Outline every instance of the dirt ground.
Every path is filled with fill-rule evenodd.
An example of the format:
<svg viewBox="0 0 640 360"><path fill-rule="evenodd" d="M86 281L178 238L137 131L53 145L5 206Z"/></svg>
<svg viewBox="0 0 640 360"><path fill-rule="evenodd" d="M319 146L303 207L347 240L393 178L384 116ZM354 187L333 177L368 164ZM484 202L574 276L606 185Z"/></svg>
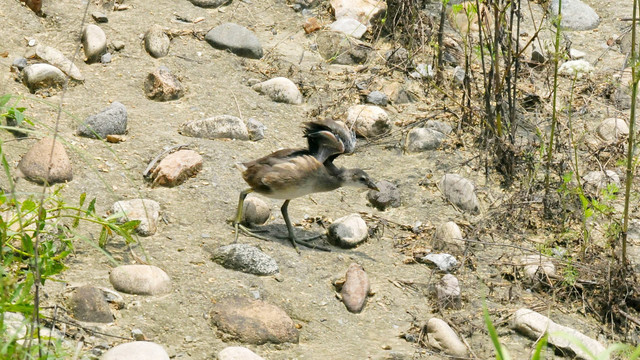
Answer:
<svg viewBox="0 0 640 360"><path fill-rule="evenodd" d="M509 315L521 307L533 308L606 343L613 336L606 327L577 309L574 302L552 302L549 295L531 291L518 280L506 281L502 272L524 251L494 244L508 244L530 249L550 234L543 229L522 229L502 235L478 228L504 218L490 219L512 193L500 187L500 177L494 172L486 177L478 149L471 143L460 145L463 134L453 135L442 150L413 154L403 154L401 128L396 126L392 135L380 143L361 142L355 155L338 159L341 166L364 168L374 179L394 182L402 193L402 206L382 212L368 206L365 194L349 188L293 200L289 209L292 220L299 224L306 218L323 217L334 219L356 212L363 213L370 227L379 227L380 234L352 251L333 248L331 253L304 249L299 256L287 241L269 242L242 236L240 242L256 245L279 262L279 277L259 277L225 269L209 260L209 250L233 242L233 230L226 221L234 215L239 192L247 187L233 164L262 156L280 148L304 146L300 125L314 109L331 108L338 115L358 99L352 80L375 73L358 74L353 67L326 64L312 49L314 36L302 32L303 17L282 0L237 1L218 10L197 8L186 0L128 1L129 10L105 12L110 22L100 25L110 41L124 41L125 49L113 53L112 63L88 65L81 61L82 51L75 62L87 80L65 92L59 132L73 161L74 178L62 191L71 204L84 192L97 199L97 211L105 213L115 201L143 197L160 202L163 221L155 235L141 238L136 254L146 254L150 263L164 269L173 280L174 292L160 298L124 295L128 306L117 314L115 324L100 328L105 333L128 337L132 329L140 329L151 340L163 345L175 359L212 359L223 347L239 344L222 342L206 318L213 301L229 294L257 297L283 308L300 327L300 344L247 346L266 359L407 359L411 358L440 359L444 357L402 337L434 316L446 319L464 337L479 359L493 358L493 350L482 319L482 304L485 299L494 321L505 320L498 328L502 340L515 359L527 358L533 342L513 332L508 325ZM52 132L61 93L45 99L28 94L26 87L14 81L9 69L14 58L26 54L29 40L55 47L71 58L78 44L85 3L66 1L44 1L45 19L36 16L16 0L4 0L0 9L0 52L8 51L8 57L0 57L0 92L25 96L26 114L34 119L43 136ZM462 310L438 310L433 287L443 274L413 260L412 254L429 248L434 227L446 221L456 221L472 239L494 245L472 245L464 257L469 261L455 273L461 282L463 302ZM262 60L247 60L215 49L191 34L173 37L169 56L157 60L145 53L141 36L154 23L170 30L206 31L223 22L235 22L256 32L267 54ZM608 38L621 33L625 25L616 19L630 15L631 3L590 2L603 19L598 31L570 34L574 47L588 53L586 60L593 62L604 53L596 68L601 75L619 71L624 55L601 48ZM186 143L204 157L203 169L197 176L174 188L150 188L141 176L149 161L166 147ZM267 125L266 138L257 142L196 139L181 136L176 130L182 122L224 114L257 119ZM80 242L59 282L46 283L47 302L55 302L68 284L89 284L110 287L108 275L113 264L87 242ZM129 117L127 140L116 145L76 136L77 123L108 106L114 100L126 105ZM331 281L342 276L352 261L364 266L375 292L361 314L350 314L336 296ZM434 184L446 173L457 173L475 181L483 208L480 214L472 217L451 207ZM179 100L161 103L146 99L142 86L145 76L160 65L167 66L187 87L186 95ZM265 80L274 76L286 76L304 86L305 104L297 106L272 102L249 88L248 79ZM442 97L433 93L416 103L385 108L397 123L429 115L425 109L437 106ZM584 106L589 110L581 119L586 130L597 120L616 113L612 106L598 98ZM8 133L2 133L3 149L14 167L35 139L15 141ZM134 263L122 239L113 239L106 248L120 264ZM272 205L272 224L285 230L277 201L266 200ZM124 340L98 336L87 339L86 349L105 342L114 345ZM382 41L374 45L377 63L391 45ZM40 192L36 185L19 179L19 192ZM206 19L196 25L177 22L176 16ZM400 225L413 226L420 221L425 231L417 236ZM98 234L87 228L80 234L96 242ZM318 225L306 222L311 231L322 231ZM531 117L530 121L539 125L546 119ZM92 2L88 12L102 9Z"/></svg>

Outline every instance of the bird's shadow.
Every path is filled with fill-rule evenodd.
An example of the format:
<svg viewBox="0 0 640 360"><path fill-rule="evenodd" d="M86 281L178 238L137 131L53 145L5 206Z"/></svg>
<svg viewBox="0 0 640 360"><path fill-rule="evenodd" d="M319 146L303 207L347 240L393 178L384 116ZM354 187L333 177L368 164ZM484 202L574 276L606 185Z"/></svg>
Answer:
<svg viewBox="0 0 640 360"><path fill-rule="evenodd" d="M269 224L265 225L255 226L250 227L245 225L245 227L256 235L267 238L271 240L280 242L284 244L290 244L290 242L287 228L285 224ZM326 239L326 232L317 232L304 230L294 227L294 233L297 239L301 241L308 241L311 243L315 242L319 245L327 242L321 240ZM248 234L244 234L249 236Z"/></svg>

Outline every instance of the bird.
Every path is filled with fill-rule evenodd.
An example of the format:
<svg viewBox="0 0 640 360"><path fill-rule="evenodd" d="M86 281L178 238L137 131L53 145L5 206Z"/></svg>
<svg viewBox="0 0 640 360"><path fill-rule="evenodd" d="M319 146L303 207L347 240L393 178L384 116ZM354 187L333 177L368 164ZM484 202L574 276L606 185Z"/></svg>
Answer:
<svg viewBox="0 0 640 360"><path fill-rule="evenodd" d="M357 168L349 169L336 166L333 162L337 157L343 154L352 154L355 149L355 133L349 129L341 122L328 119L304 123L304 135L307 139L307 149L281 149L261 158L241 164L242 176L245 181L250 187L240 193L236 217L233 222L235 229L235 243L238 238L244 200L249 193L255 192L271 198L284 200L281 210L288 232L288 237L296 251L299 252L298 243L308 246L305 242L296 238L288 213L288 206L292 199L314 193L331 191L344 186L349 186L359 188L366 188L378 191L376 184L365 171Z"/></svg>

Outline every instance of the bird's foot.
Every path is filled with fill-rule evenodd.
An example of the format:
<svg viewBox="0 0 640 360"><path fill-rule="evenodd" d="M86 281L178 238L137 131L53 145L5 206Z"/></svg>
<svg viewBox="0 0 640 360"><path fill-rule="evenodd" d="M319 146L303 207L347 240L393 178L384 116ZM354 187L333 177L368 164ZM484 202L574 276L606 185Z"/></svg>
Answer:
<svg viewBox="0 0 640 360"><path fill-rule="evenodd" d="M245 226L241 224L237 224L238 226L238 230L243 232L245 235L260 239L266 241L271 241L278 240L278 237L270 237L258 234L258 232L266 232L266 229L250 229ZM319 238L323 236L322 234L318 234L304 239L294 239L295 244L298 244L312 249L316 249L322 251L330 252L331 250L325 247L309 243L308 242ZM295 245L294 247L298 253L300 253L299 249ZM287 235L284 239L290 239Z"/></svg>

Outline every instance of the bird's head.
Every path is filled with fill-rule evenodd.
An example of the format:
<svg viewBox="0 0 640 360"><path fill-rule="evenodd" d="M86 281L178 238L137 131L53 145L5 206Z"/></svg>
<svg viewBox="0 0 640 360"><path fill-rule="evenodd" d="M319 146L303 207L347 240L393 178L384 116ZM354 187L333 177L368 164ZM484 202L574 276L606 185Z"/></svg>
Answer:
<svg viewBox="0 0 640 360"><path fill-rule="evenodd" d="M366 172L360 169L346 169L341 175L343 182L343 186L348 186L360 188L366 188L374 190L379 191L377 186Z"/></svg>

